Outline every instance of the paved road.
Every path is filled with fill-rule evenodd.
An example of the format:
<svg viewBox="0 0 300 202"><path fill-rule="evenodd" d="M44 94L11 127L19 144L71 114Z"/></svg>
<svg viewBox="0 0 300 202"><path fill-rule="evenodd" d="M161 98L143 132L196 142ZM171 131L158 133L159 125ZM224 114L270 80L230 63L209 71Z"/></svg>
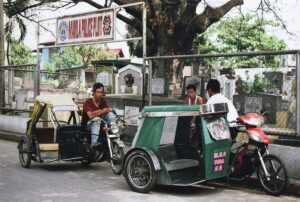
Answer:
<svg viewBox="0 0 300 202"><path fill-rule="evenodd" d="M46 202L59 201L57 202L80 201L104 201L109 202L120 201L124 202L131 201L145 202L150 201L161 202L165 201L169 202L190 201L223 201L268 201L274 202L279 201L299 201L300 199L293 196L287 196L273 197L265 194L265 193L242 188L237 190L219 188L210 186L200 186L184 188L185 187L174 187L158 186L153 190L147 194L140 194L131 191L127 185L123 176L116 176L111 171L108 163L92 164L89 168L85 168L79 163L63 163L41 164L33 163L29 169L23 169L19 163L17 151L16 147L17 143L15 142L0 140L0 202L15 201Z"/></svg>

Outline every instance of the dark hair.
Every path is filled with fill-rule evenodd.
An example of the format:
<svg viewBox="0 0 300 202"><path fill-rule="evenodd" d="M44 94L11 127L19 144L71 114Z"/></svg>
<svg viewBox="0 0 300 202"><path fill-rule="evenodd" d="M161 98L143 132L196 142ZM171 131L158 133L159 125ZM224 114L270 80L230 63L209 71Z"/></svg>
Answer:
<svg viewBox="0 0 300 202"><path fill-rule="evenodd" d="M92 92L95 93L96 90L100 88L103 88L104 91L104 85L101 83L95 83L93 86Z"/></svg>
<svg viewBox="0 0 300 202"><path fill-rule="evenodd" d="M216 93L220 93L220 84L218 80L216 79L210 79L207 84L206 89L207 90L211 89L212 92Z"/></svg>
<svg viewBox="0 0 300 202"><path fill-rule="evenodd" d="M196 90L196 85L194 84L188 84L186 88L186 90L193 89L195 92Z"/></svg>

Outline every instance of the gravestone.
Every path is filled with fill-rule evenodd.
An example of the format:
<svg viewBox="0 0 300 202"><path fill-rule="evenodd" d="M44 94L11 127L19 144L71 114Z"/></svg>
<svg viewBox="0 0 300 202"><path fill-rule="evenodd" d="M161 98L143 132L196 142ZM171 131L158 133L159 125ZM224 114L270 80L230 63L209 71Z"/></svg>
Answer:
<svg viewBox="0 0 300 202"><path fill-rule="evenodd" d="M228 79L225 83L223 89L223 96L224 94L226 98L227 97L229 100L233 100L233 95L237 93L235 92L236 86L236 81L233 79Z"/></svg>
<svg viewBox="0 0 300 202"><path fill-rule="evenodd" d="M103 71L99 73L98 73L96 77L96 82L98 82L102 83L105 87L105 92L110 94L111 93L112 93L113 81L112 77L112 73L111 73L107 71Z"/></svg>
<svg viewBox="0 0 300 202"><path fill-rule="evenodd" d="M284 79L284 73L280 72L264 72L265 77L267 81L270 85L270 89L267 89L267 92L273 93L277 93L278 90L280 94L283 93L283 88L282 90Z"/></svg>
<svg viewBox="0 0 300 202"><path fill-rule="evenodd" d="M28 95L28 94L27 90L20 90L15 92L16 94L16 108L19 109L26 109L26 102Z"/></svg>
<svg viewBox="0 0 300 202"><path fill-rule="evenodd" d="M281 111L282 99L283 98L279 95L263 93L255 93L251 94L242 94L234 95L233 98L233 103L237 110L239 115L244 115L251 112L261 112L262 110L267 111L268 111L266 123L275 124L276 124L276 112Z"/></svg>
<svg viewBox="0 0 300 202"><path fill-rule="evenodd" d="M116 93L119 94L127 94L142 95L142 89L143 85L142 72L141 68L131 64L128 65L120 69L116 75Z"/></svg>
<svg viewBox="0 0 300 202"><path fill-rule="evenodd" d="M106 71L102 71L104 72L101 72L97 75L96 80L96 82L100 82L101 83L105 86L111 86L112 84L112 74Z"/></svg>

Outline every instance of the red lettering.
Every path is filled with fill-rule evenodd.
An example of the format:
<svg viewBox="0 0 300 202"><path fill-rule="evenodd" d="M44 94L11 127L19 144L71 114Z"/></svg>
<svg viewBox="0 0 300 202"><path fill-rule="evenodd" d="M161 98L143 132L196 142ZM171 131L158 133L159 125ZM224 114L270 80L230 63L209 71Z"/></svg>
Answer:
<svg viewBox="0 0 300 202"><path fill-rule="evenodd" d="M214 158L221 158L226 156L226 152L221 152L217 153L214 153Z"/></svg>
<svg viewBox="0 0 300 202"><path fill-rule="evenodd" d="M69 21L69 39L79 38L78 37L78 21L76 20L72 20L74 21Z"/></svg>
<svg viewBox="0 0 300 202"><path fill-rule="evenodd" d="M214 171L217 172L218 171L222 171L223 169L223 165L218 165L214 167Z"/></svg>
<svg viewBox="0 0 300 202"><path fill-rule="evenodd" d="M81 37L85 38L87 34L87 30L86 32L87 26L87 20L86 19L82 19L82 36Z"/></svg>
<svg viewBox="0 0 300 202"><path fill-rule="evenodd" d="M93 23L93 18L89 18L88 21L88 37L92 37Z"/></svg>
<svg viewBox="0 0 300 202"><path fill-rule="evenodd" d="M224 164L224 159L217 159L215 160L214 161L214 165Z"/></svg>
<svg viewBox="0 0 300 202"><path fill-rule="evenodd" d="M93 19L93 37L96 37L97 35L97 19L95 16Z"/></svg>
<svg viewBox="0 0 300 202"><path fill-rule="evenodd" d="M102 36L102 16L99 16L98 19L98 29L99 35L97 36Z"/></svg>

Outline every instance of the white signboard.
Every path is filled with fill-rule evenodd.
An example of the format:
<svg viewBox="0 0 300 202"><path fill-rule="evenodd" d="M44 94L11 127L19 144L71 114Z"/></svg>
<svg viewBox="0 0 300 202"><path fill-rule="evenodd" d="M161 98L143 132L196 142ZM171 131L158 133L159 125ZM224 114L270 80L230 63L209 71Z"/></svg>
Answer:
<svg viewBox="0 0 300 202"><path fill-rule="evenodd" d="M75 15L63 17L57 19L57 35L56 40L57 44L83 43L84 42L92 42L100 40L114 40L115 20L114 10L113 10L99 11L82 15Z"/></svg>
<svg viewBox="0 0 300 202"><path fill-rule="evenodd" d="M139 117L138 119L139 113L139 109L138 107L126 106L125 105L124 116L125 114L124 118L126 122L127 125L133 125L138 126L139 122Z"/></svg>
<svg viewBox="0 0 300 202"><path fill-rule="evenodd" d="M111 74L110 74L107 72L102 72L98 74L96 80L96 81L101 83L105 86L107 86L111 85L111 80L113 80L109 77L112 77Z"/></svg>

